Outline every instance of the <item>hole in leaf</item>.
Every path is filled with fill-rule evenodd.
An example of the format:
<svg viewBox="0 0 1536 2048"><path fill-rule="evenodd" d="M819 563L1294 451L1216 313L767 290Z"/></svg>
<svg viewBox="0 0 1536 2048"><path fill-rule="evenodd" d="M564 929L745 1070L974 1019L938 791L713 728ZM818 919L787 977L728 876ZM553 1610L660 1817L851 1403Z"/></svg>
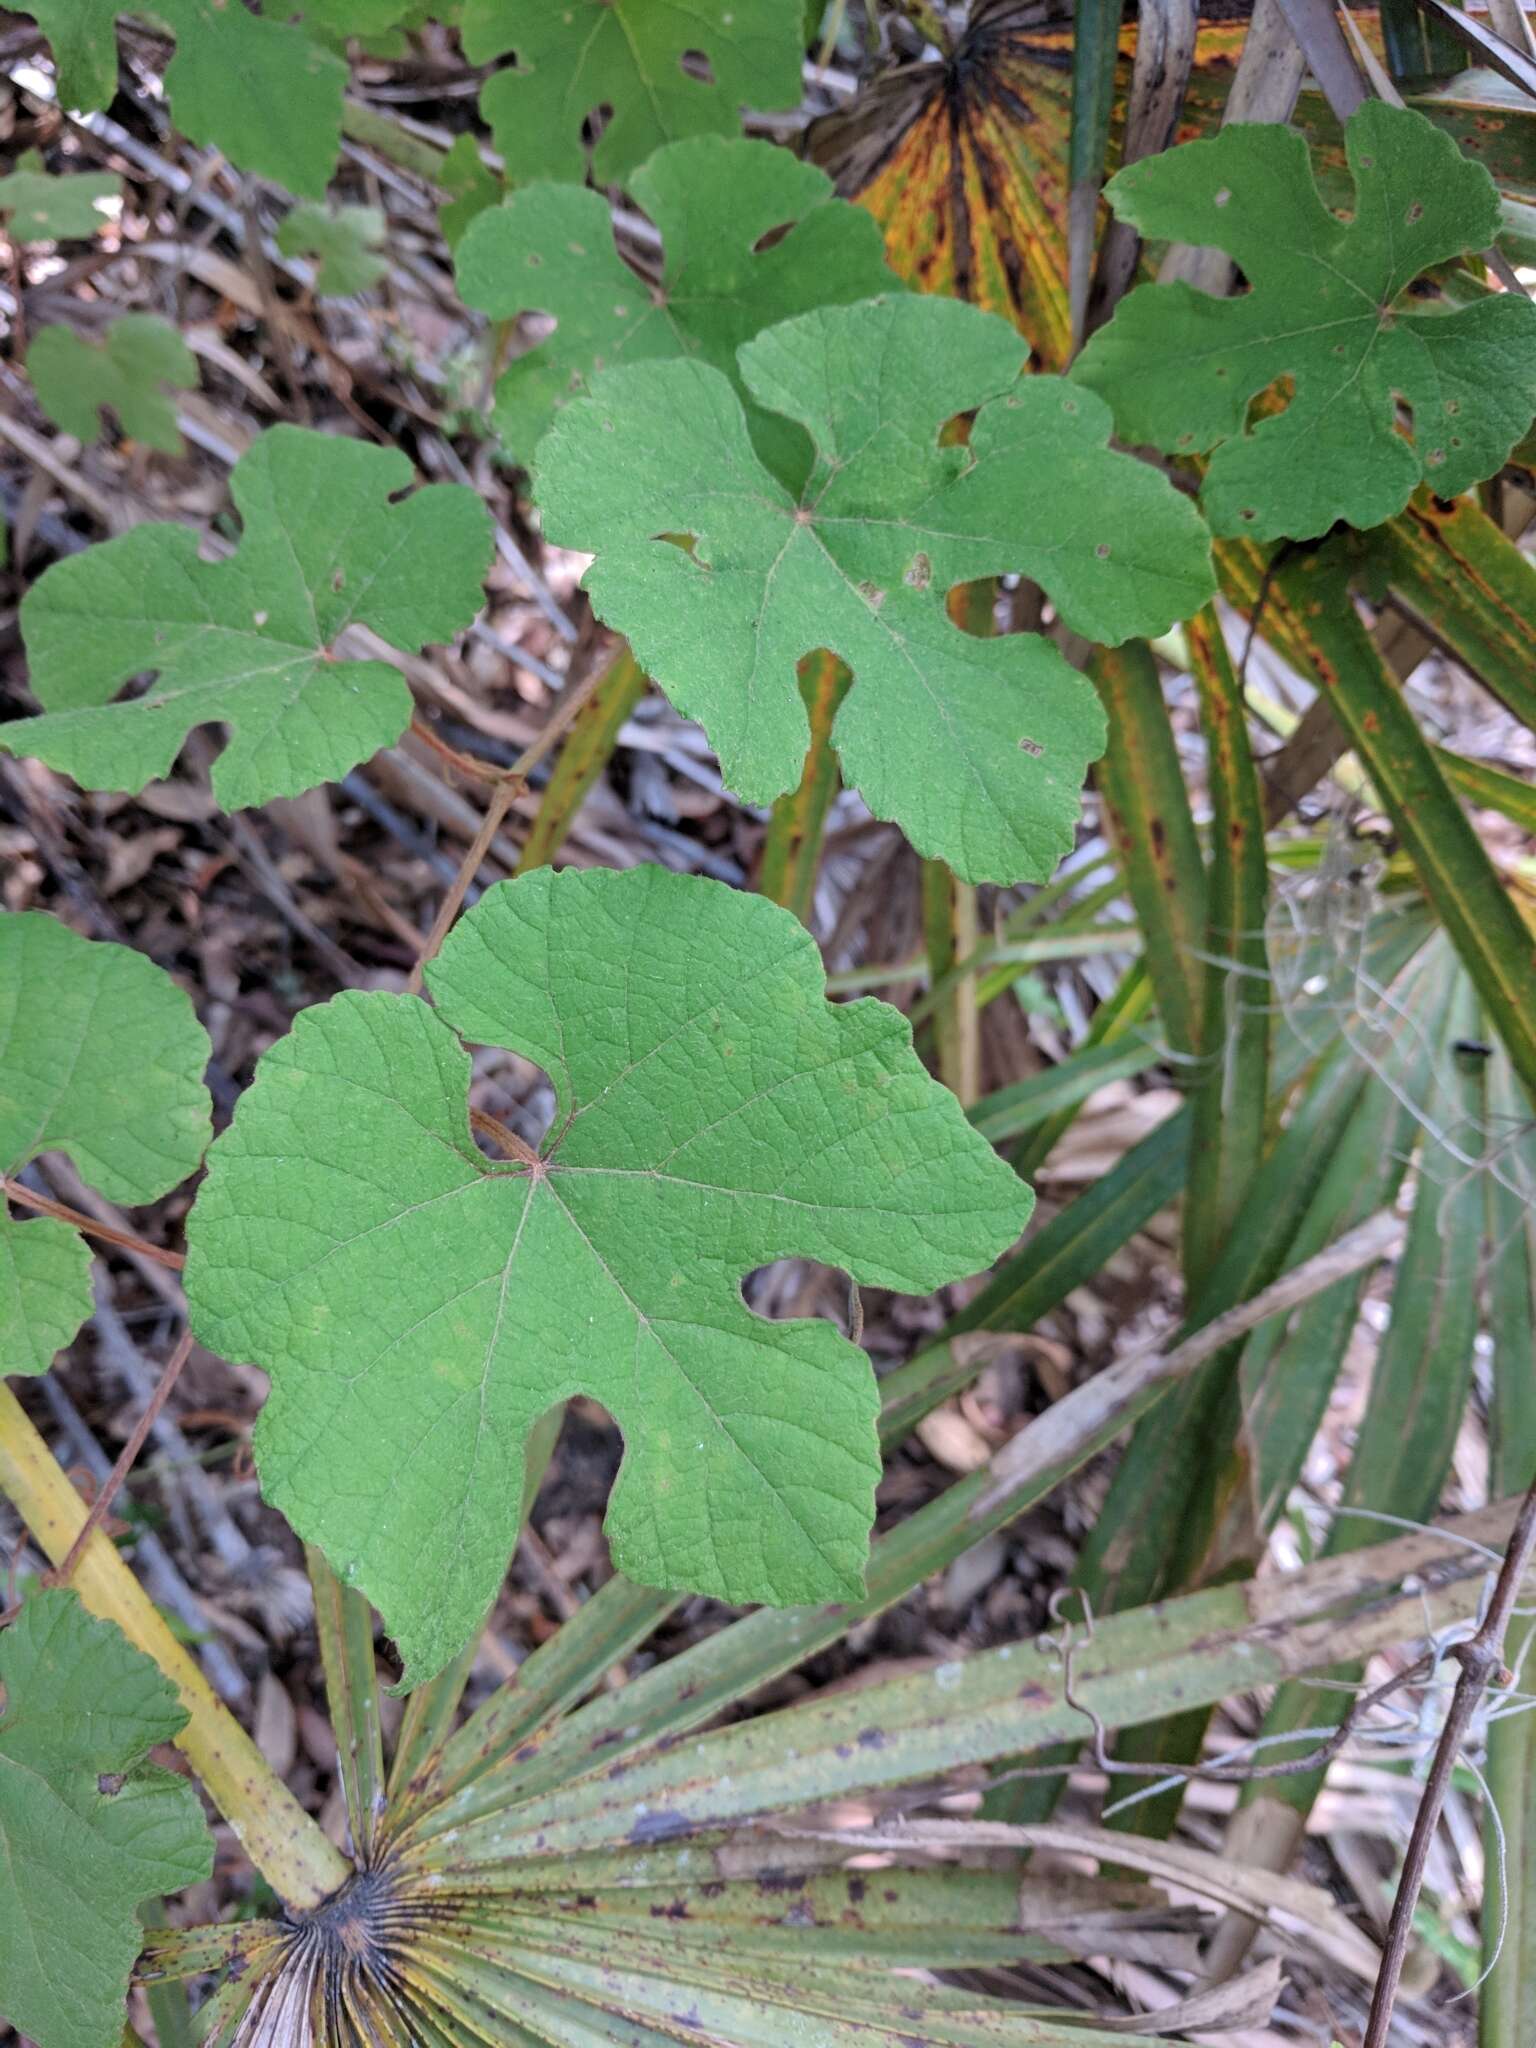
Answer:
<svg viewBox="0 0 1536 2048"><path fill-rule="evenodd" d="M555 1120L556 1100L553 1086L538 1065L498 1048L482 1048L474 1053L474 1072L467 1111L473 1143L488 1158L500 1163L521 1161L520 1146L537 1151L548 1136Z"/></svg>
<svg viewBox="0 0 1536 2048"><path fill-rule="evenodd" d="M558 1555L568 1554L570 1528L591 1529L600 1524L621 1465L624 1447L622 1433L602 1404L582 1395L566 1402L555 1449L537 1495L530 1519Z"/></svg>
<svg viewBox="0 0 1536 2048"><path fill-rule="evenodd" d="M849 1327L850 1282L844 1271L815 1261L800 1259L782 1259L753 1269L742 1279L740 1291L745 1305L756 1315L771 1323L810 1318L829 1321L846 1335Z"/></svg>
<svg viewBox="0 0 1536 2048"><path fill-rule="evenodd" d="M971 637L989 639L1008 628L999 622L996 600L989 601L988 580L980 583L963 583L952 587L948 592L946 605L951 621Z"/></svg>
<svg viewBox="0 0 1536 2048"><path fill-rule="evenodd" d="M698 80L712 86L717 83L711 62L706 52L696 49L681 52L680 66L685 76Z"/></svg>
<svg viewBox="0 0 1536 2048"><path fill-rule="evenodd" d="M1279 414L1291 403L1295 393L1295 379L1290 373L1283 373L1250 400L1245 417L1245 431L1251 432L1261 420Z"/></svg>
<svg viewBox="0 0 1536 2048"><path fill-rule="evenodd" d="M597 142L613 117L613 103L604 101L598 104L586 117L582 125L582 140L589 149Z"/></svg>
<svg viewBox="0 0 1536 2048"><path fill-rule="evenodd" d="M147 696L160 672L155 669L141 672L130 678L112 701L119 703L135 701Z"/></svg>
<svg viewBox="0 0 1536 2048"><path fill-rule="evenodd" d="M764 232L752 245L752 253L760 255L777 245L788 235L797 224L795 220L786 220L775 225Z"/></svg>
<svg viewBox="0 0 1536 2048"><path fill-rule="evenodd" d="M953 415L945 422L937 437L938 445L943 448L964 447L968 445L977 410L973 409Z"/></svg>

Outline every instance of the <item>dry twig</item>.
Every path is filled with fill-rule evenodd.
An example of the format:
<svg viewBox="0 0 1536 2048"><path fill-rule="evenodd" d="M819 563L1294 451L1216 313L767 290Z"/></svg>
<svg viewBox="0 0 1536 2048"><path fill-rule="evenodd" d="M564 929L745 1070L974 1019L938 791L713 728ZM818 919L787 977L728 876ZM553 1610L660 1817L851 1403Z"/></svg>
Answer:
<svg viewBox="0 0 1536 2048"><path fill-rule="evenodd" d="M1427 1860L1462 1743L1485 1688L1496 1673L1509 1683L1503 1662L1504 1637L1526 1572L1536 1554L1536 1482L1534 1478L1523 1502L1482 1623L1468 1641L1451 1646L1449 1653L1462 1667L1436 1748L1414 1823L1390 1917L1362 2048L1385 2048Z"/></svg>

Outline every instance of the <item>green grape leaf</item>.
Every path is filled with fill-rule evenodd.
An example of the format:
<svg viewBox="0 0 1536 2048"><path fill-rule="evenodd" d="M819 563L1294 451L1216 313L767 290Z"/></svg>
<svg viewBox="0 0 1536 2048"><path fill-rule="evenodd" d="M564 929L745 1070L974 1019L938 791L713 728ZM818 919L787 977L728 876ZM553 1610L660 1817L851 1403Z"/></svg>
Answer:
<svg viewBox="0 0 1536 2048"><path fill-rule="evenodd" d="M389 264L380 253L387 227L383 210L368 206L345 206L337 208L305 202L291 209L277 228L276 240L279 251L286 257L313 257L318 261L313 290L320 296L350 296L366 291L386 273Z"/></svg>
<svg viewBox="0 0 1536 2048"><path fill-rule="evenodd" d="M825 1321L767 1322L747 1309L739 1288L748 1271L781 1256L823 1260L875 1285L922 1292L986 1266L1022 1231L1033 1199L916 1059L906 1019L878 1001L829 1005L817 946L789 912L718 884L649 867L620 872L545 869L492 889L453 931L427 977L436 1009L414 998L350 992L308 1010L268 1054L220 1141L188 1228L187 1295L201 1340L271 1375L255 1445L265 1496L378 1606L417 1684L453 1657L483 1620L516 1539L526 1437L541 1414L578 1391L604 1403L626 1436L607 1524L615 1564L638 1581L775 1605L859 1594L878 1474L876 1386L864 1356ZM457 1036L518 1051L548 1073L558 1103L538 1156L491 1158L474 1143L466 1110L472 1064Z"/></svg>
<svg viewBox="0 0 1536 2048"><path fill-rule="evenodd" d="M130 1976L144 1939L136 1911L141 1902L203 1880L212 1870L213 1845L195 1788L183 1777L144 1762L150 1747L175 1735L188 1719L169 1680L117 1628L88 1614L75 1594L59 1589L36 1594L0 1638L0 1953L0 2013L42 2048L116 2048L123 2036Z"/></svg>
<svg viewBox="0 0 1536 2048"><path fill-rule="evenodd" d="M1178 454L1210 454L1201 502L1216 533L1315 538L1339 520L1366 529L1397 515L1421 480L1448 498L1495 472L1536 413L1536 307L1521 293L1491 294L1459 309L1405 294L1430 267L1490 244L1500 228L1500 200L1491 177L1420 114L1368 100L1348 121L1345 140L1355 202L1347 220L1323 205L1300 133L1273 124L1232 124L1215 136L1144 159L1117 174L1107 189L1115 211L1147 237L1218 247L1236 259L1250 287L1238 298L1215 299L1183 283L1139 286L1085 348L1071 374L1110 401L1121 437ZM1249 425L1249 405L1273 386L1285 403ZM1411 433L1400 431L1399 404L1410 409Z"/></svg>
<svg viewBox="0 0 1536 2048"><path fill-rule="evenodd" d="M72 1342L91 1310L91 1253L82 1238L66 1224L45 1217L21 1222L0 1207L0 1374L34 1375L46 1371L56 1355Z"/></svg>
<svg viewBox="0 0 1536 2048"><path fill-rule="evenodd" d="M299 20L307 32L325 45L342 53L354 40L367 49L405 47L399 26L415 11L414 0L305 0L299 7L288 6L288 0L267 0L267 11L280 18Z"/></svg>
<svg viewBox="0 0 1536 2048"><path fill-rule="evenodd" d="M64 431L88 443L100 433L99 409L111 407L126 435L162 452L178 455L183 448L174 405L161 388L195 389L198 378L196 361L174 326L152 314L128 314L111 323L100 342L87 342L62 325L37 329L29 343L26 367L41 409Z"/></svg>
<svg viewBox="0 0 1536 2048"><path fill-rule="evenodd" d="M281 425L261 436L232 471L231 492L245 526L241 544L226 561L205 563L191 528L149 523L50 567L22 601L22 626L31 662L31 687L47 713L0 726L0 750L38 757L89 788L135 792L167 773L191 729L215 719L228 726L231 739L212 770L213 791L227 810L262 803L337 777L399 737L411 717L411 696L402 675L382 661L342 661L333 646L348 626L361 623L401 650L452 638L477 612L492 548L490 515L472 490L437 484L390 502L412 479L411 464L401 452ZM112 703L124 682L147 671L158 678L147 694Z"/></svg>
<svg viewBox="0 0 1536 2048"><path fill-rule="evenodd" d="M456 268L464 300L499 320L536 308L557 320L554 332L510 365L496 386L495 424L507 449L525 461L558 410L586 388L590 374L621 363L692 356L735 378L737 348L767 326L820 305L848 303L901 287L885 263L881 232L870 214L837 198L826 174L768 143L710 136L674 143L658 151L631 179L631 192L663 236L664 264L660 287L650 287L618 256L606 201L578 185L522 187L475 222L458 252ZM752 421L765 460L775 469L806 449L803 432L758 414ZM764 236L789 229L761 250ZM777 437L764 446L765 427Z"/></svg>
<svg viewBox="0 0 1536 2048"><path fill-rule="evenodd" d="M136 1204L155 1200L196 1170L210 1137L210 1105L202 1076L210 1056L210 1044L188 998L159 967L126 947L86 940L44 912L0 914L0 1172L13 1175L42 1152L65 1151L88 1181L113 1201ZM74 1232L52 1220L16 1221L0 1206L0 1372L39 1373L74 1335L90 1310L89 1258Z"/></svg>
<svg viewBox="0 0 1536 2048"><path fill-rule="evenodd" d="M582 125L602 107L612 110L591 154L591 172L598 185L620 183L662 143L698 134L738 134L742 108L789 109L801 100L803 51L797 9L783 0L466 0L462 33L465 52L477 65L514 52L516 66L498 71L482 88L480 104L512 183L543 177L581 182L588 172ZM687 66L690 54L703 55L707 67Z"/></svg>
<svg viewBox="0 0 1536 2048"><path fill-rule="evenodd" d="M338 154L346 64L298 27L257 16L234 0L148 0L127 7L118 0L29 0L26 8L52 45L62 105L87 110L106 108L117 81L116 18L126 13L161 26L177 45L164 80L177 127L195 142L219 149L242 169L265 176L302 195L322 197Z"/></svg>
<svg viewBox="0 0 1536 2048"><path fill-rule="evenodd" d="M474 134L459 134L444 157L434 182L447 197L438 213L439 229L451 249L456 251L469 227L484 211L496 205L503 192L503 182L485 162Z"/></svg>
<svg viewBox="0 0 1536 2048"><path fill-rule="evenodd" d="M1195 510L1154 469L1108 448L1109 408L1060 378L1020 376L1027 349L1008 323L957 301L905 295L811 313L767 330L737 353L742 379L759 406L801 423L817 451L804 491L791 494L762 466L731 384L707 364L679 360L607 371L557 419L535 452L534 484L549 539L598 556L584 580L597 614L629 637L639 661L682 711L704 725L731 788L764 805L798 781L809 735L796 664L824 647L855 675L832 730L845 775L879 817L896 820L916 848L970 880L1043 879L1072 844L1086 765L1103 749L1104 719L1091 685L1041 636L973 637L949 619L945 595L956 584L1014 571L1039 581L1072 631L1106 642L1163 631L1212 592L1208 535ZM945 424L976 407L968 445L942 445Z"/></svg>
<svg viewBox="0 0 1536 2048"><path fill-rule="evenodd" d="M83 172L54 175L46 171L39 151L22 151L12 172L0 177L0 217L9 216L6 234L15 243L89 238L105 223L98 202L119 198L123 181L110 174Z"/></svg>

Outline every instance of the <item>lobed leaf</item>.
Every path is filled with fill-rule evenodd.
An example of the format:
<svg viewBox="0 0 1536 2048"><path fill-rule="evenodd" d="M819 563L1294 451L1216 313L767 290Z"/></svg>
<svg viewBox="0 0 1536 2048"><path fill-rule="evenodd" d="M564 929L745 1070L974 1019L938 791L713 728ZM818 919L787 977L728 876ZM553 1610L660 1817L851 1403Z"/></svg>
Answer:
<svg viewBox="0 0 1536 2048"><path fill-rule="evenodd" d="M456 251L470 225L484 211L496 205L503 193L502 181L483 159L474 134L459 134L443 158L435 182L446 197L438 212L439 229L451 249Z"/></svg>
<svg viewBox="0 0 1536 2048"><path fill-rule="evenodd" d="M140 1203L157 1199L196 1169L210 1136L209 1096L201 1078L211 1049L187 997L163 971L127 947L86 940L43 912L0 915L0 1172L14 1173L44 1151L66 1151L86 1178L113 1201ZM0 1372L42 1372L90 1313L89 1255L73 1231L52 1220L14 1222L0 1205Z"/></svg>
<svg viewBox="0 0 1536 2048"><path fill-rule="evenodd" d="M147 524L49 568L23 600L22 625L31 661L31 686L47 715L0 726L0 750L36 756L90 788L135 792L167 772L190 731L212 720L226 724L231 739L211 771L214 793L228 810L292 794L338 776L398 737L410 718L410 692L396 669L378 661L342 661L334 645L349 625L366 625L394 646L411 649L455 635L476 613L491 552L490 518L473 491L437 484L392 502L413 477L410 462L397 451L280 425L260 437L231 473L231 493L244 522L244 538L229 560L205 563L191 528ZM147 694L112 703L125 681L148 670L157 680Z"/></svg>
<svg viewBox="0 0 1536 2048"><path fill-rule="evenodd" d="M28 0L27 8L51 44L62 106L88 110L105 109L117 88L116 19L122 13L145 19L168 32L177 46L164 78L178 128L194 142L219 149L242 169L266 176L301 194L322 197L338 152L346 67L340 58L317 45L304 30L219 0L147 0L129 7L118 0Z"/></svg>
<svg viewBox="0 0 1536 2048"><path fill-rule="evenodd" d="M64 326L44 326L32 336L25 365L40 406L58 426L87 444L101 432L100 410L110 407L126 435L162 452L179 455L183 448L174 406L161 388L194 389L198 380L196 361L174 326L152 314L129 314L112 322L99 342L88 342Z"/></svg>
<svg viewBox="0 0 1536 2048"><path fill-rule="evenodd" d="M767 803L798 781L809 734L796 665L821 648L840 657L856 678L832 729L845 774L878 816L895 819L920 853L945 860L965 881L1043 879L1071 845L1085 766L1103 746L1104 720L1090 687L1042 637L975 638L952 623L944 602L952 586L1011 571L1039 580L1071 630L1110 642L1163 630L1212 591L1207 535L1196 514L1157 472L1108 448L1109 413L1092 394L1050 377L1020 379L1025 347L1005 322L953 301L901 296L811 313L768 330L738 352L741 377L757 404L806 428L816 457L803 491L791 494L761 463L737 395L719 371L687 360L608 371L552 426L535 455L535 488L551 540L598 554L584 581L598 614L628 637L644 669L708 734L729 785L750 802ZM975 407L968 445L941 445L947 422Z"/></svg>
<svg viewBox="0 0 1536 2048"><path fill-rule="evenodd" d="M76 1232L65 1223L41 1217L23 1223L0 1213L0 1371L29 1375L46 1371L54 1357L73 1340L91 1310L91 1252Z"/></svg>
<svg viewBox="0 0 1536 2048"><path fill-rule="evenodd" d="M228 1356L259 1361L273 1379L256 1446L266 1494L379 1607L417 1684L456 1654L490 1605L516 1535L525 1441L538 1417L577 1391L604 1402L627 1438L607 1524L616 1565L633 1579L776 1605L859 1593L878 1473L876 1386L862 1355L825 1322L766 1323L741 1300L743 1275L778 1256L824 1259L871 1283L922 1292L988 1264L1023 1228L1031 1198L921 1068L900 1014L874 1001L829 1007L815 943L786 911L714 884L650 869L532 874L492 890L459 924L427 976L437 1010L411 998L349 993L309 1010L269 1054L220 1143L189 1226L188 1292L196 1331ZM456 1037L515 1049L550 1074L559 1108L536 1159L489 1157L473 1143L466 1114L471 1063Z"/></svg>
<svg viewBox="0 0 1536 2048"><path fill-rule="evenodd" d="M369 206L331 206L307 202L292 208L277 227L276 242L282 255L314 257L317 266L312 290L319 296L348 296L364 292L386 274L389 265L381 252L387 222L382 209Z"/></svg>
<svg viewBox="0 0 1536 2048"><path fill-rule="evenodd" d="M0 1636L0 1680L5 1702L0 1718L0 2012L42 2048L116 2048L121 2040L130 1975L144 1936L135 1911L142 1901L199 1881L211 1872L213 1847L196 1791L184 1778L144 1763L150 1747L175 1735L187 1719L170 1682L116 1628L87 1614L74 1594L61 1590L38 1593Z"/></svg>
<svg viewBox="0 0 1536 2048"><path fill-rule="evenodd" d="M1317 190L1302 136L1275 124L1232 124L1215 137L1148 157L1120 172L1107 188L1116 213L1149 237L1219 247L1236 259L1251 288L1239 298L1216 299L1183 284L1140 286L1084 349L1072 376L1111 401L1121 436L1184 455L1211 454L1201 500L1216 533L1316 537L1340 520L1365 529L1400 513L1420 480L1448 499L1497 470L1536 412L1536 308L1523 293L1495 293L1454 310L1403 296L1430 267L1489 245L1500 229L1499 195L1488 173L1421 115L1371 100L1350 117L1345 135L1355 203L1347 221L1329 210ZM1295 388L1283 408L1247 425L1252 401L1287 381ZM1398 430L1399 402L1411 413L1411 437Z"/></svg>
<svg viewBox="0 0 1536 2048"><path fill-rule="evenodd" d="M303 0L300 6L283 8L284 17L299 20L308 34L344 55L348 44L355 41L369 54L403 55L405 44L402 29L415 26L426 10L415 0ZM447 0L438 0L431 10L431 20L450 22L453 11Z"/></svg>
<svg viewBox="0 0 1536 2048"><path fill-rule="evenodd" d="M634 197L661 233L665 253L661 281L653 288L617 252L608 205L599 193L572 185L534 184L512 192L503 204L480 214L463 238L455 264L464 300L500 321L536 308L557 321L555 331L513 362L496 385L496 431L513 454L524 459L556 415L602 368L644 360L692 356L735 379L737 349L766 326L821 305L850 303L897 285L884 260L880 232L868 214L837 199L825 174L771 144L709 136L676 143L657 151L629 182ZM770 468L806 450L800 431L757 412L753 429ZM764 237L788 229L763 248Z"/></svg>
<svg viewBox="0 0 1536 2048"><path fill-rule="evenodd" d="M548 0L466 0L462 29L465 52L476 65L512 53L516 62L488 79L480 103L511 182L550 177L581 183L589 167L583 127L601 107L610 112L590 155L592 175L599 185L619 183L664 142L701 134L737 134L742 108L788 109L801 99L802 36L799 10L782 0ZM693 54L705 58L703 67L686 62Z"/></svg>
<svg viewBox="0 0 1536 2048"><path fill-rule="evenodd" d="M40 153L35 149L21 152L12 171L0 178L0 216L9 216L6 233L14 243L89 238L105 223L98 202L119 198L123 181L110 174L81 171L57 176L46 171Z"/></svg>

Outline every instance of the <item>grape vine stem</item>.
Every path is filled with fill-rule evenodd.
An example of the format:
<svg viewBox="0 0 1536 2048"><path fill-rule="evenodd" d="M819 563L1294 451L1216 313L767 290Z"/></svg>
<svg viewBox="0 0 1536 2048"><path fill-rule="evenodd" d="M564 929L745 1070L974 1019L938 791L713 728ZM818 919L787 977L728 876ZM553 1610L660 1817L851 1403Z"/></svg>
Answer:
<svg viewBox="0 0 1536 2048"><path fill-rule="evenodd" d="M1534 1478L1521 1506L1484 1618L1470 1640L1452 1646L1448 1654L1462 1666L1417 1811L1389 1921L1362 2048L1385 2048L1432 1841L1465 1735L1484 1690L1492 1678L1503 1673L1503 1648L1506 1631L1526 1572L1536 1554L1536 1482Z"/></svg>
<svg viewBox="0 0 1536 2048"><path fill-rule="evenodd" d="M479 829L443 899L408 980L405 992L419 996L426 966L435 957L460 910L469 889L515 799L524 788L533 769L550 752L604 682L612 664L596 665L580 684L565 690L557 707L534 741L498 776Z"/></svg>
<svg viewBox="0 0 1536 2048"><path fill-rule="evenodd" d="M67 1584L87 1542L104 1521L114 1499L124 1484L191 1353L193 1338L189 1327L183 1333L152 1395L145 1405L111 1472L100 1487L87 1516L64 1558L51 1575L56 1584Z"/></svg>
<svg viewBox="0 0 1536 2048"><path fill-rule="evenodd" d="M0 1187L6 1196L21 1205L69 1225L83 1234L96 1238L171 1269L180 1270L185 1264L185 1255L158 1246L33 1191L11 1176L0 1175Z"/></svg>

